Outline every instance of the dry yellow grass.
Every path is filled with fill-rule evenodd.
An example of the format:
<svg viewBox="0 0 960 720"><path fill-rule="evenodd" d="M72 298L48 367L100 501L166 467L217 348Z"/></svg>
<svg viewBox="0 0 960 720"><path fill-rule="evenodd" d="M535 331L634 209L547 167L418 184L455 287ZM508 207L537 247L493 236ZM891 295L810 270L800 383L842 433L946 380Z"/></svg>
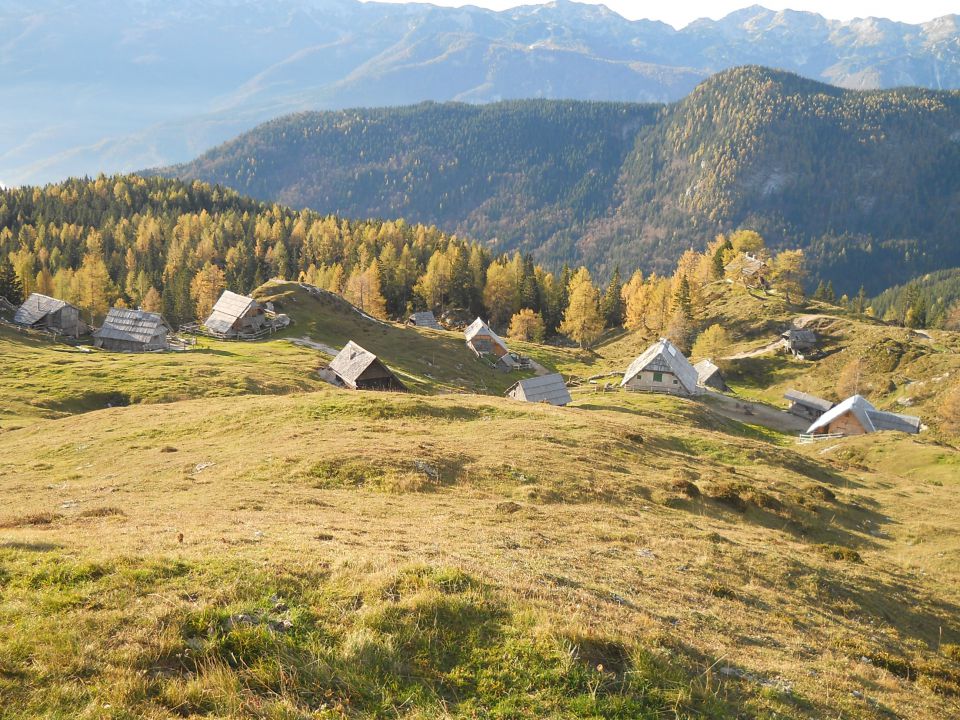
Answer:
<svg viewBox="0 0 960 720"><path fill-rule="evenodd" d="M328 390L299 395L218 399L107 409L0 435L0 638L0 690L6 716L27 716L37 693L70 699L72 672L87 680L78 704L92 718L101 712L160 715L177 706L201 714L300 717L318 710L294 679L258 684L254 669L215 664L167 673L161 658L190 651L196 618L240 608L237 571L258 578L266 598L290 576L342 607L339 623L350 631L331 645L342 660L372 643L400 643L401 630L385 631L381 615L409 611L435 622L447 615L424 611L444 598L456 598L461 613L507 612L496 624L546 647L607 648L597 656L666 688L648 716L662 716L676 699L676 714L757 717L949 717L958 713L958 664L937 649L959 641L960 569L955 508L960 490L956 452L908 438L881 436L797 449L720 418L693 402L656 396L576 394L575 407L560 409L475 396L369 395ZM387 716L635 716L611 706L569 706L538 696L510 709L494 705L495 690L473 690L473 699L443 695L443 683L409 704L354 696L351 707L330 705L321 712ZM432 568L412 600L391 590L411 568ZM47 558L75 574L54 592L45 590ZM637 692L611 681L593 692L608 701ZM442 590L459 573L477 583L483 590ZM856 550L863 563L832 559L830 547ZM146 665L150 686L123 664ZM62 674L49 665L70 656L73 669ZM325 603L314 598L309 607L314 624ZM571 683L548 674L532 684ZM328 657L311 644L303 657ZM364 601L350 605L350 586ZM580 691L589 705L590 677Z"/></svg>

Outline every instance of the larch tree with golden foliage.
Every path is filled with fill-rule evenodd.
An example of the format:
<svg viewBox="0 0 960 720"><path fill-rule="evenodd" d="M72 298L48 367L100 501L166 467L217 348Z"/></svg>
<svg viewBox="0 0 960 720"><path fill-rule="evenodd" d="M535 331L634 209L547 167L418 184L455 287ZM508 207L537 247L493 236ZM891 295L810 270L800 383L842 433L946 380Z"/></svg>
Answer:
<svg viewBox="0 0 960 720"><path fill-rule="evenodd" d="M802 250L784 250L777 255L773 263L772 282L783 294L787 302L791 302L791 298L798 299L802 298L804 294L803 284L806 278L805 258Z"/></svg>
<svg viewBox="0 0 960 720"><path fill-rule="evenodd" d="M365 270L355 269L347 281L343 294L346 299L362 311L374 317L383 319L387 317L385 299L381 291L379 265L378 261L374 260Z"/></svg>
<svg viewBox="0 0 960 720"><path fill-rule="evenodd" d="M715 324L710 326L698 335L692 350L692 357L698 359L708 359L717 360L726 353L731 344L730 333L721 325Z"/></svg>
<svg viewBox="0 0 960 720"><path fill-rule="evenodd" d="M514 315L511 319L507 335L508 339L531 342L542 342L545 336L545 324L541 315L528 308L524 308Z"/></svg>
<svg viewBox="0 0 960 720"><path fill-rule="evenodd" d="M208 262L201 269L193 278L190 285L190 296L193 302L197 319L201 322L209 316L213 308L223 291L226 285L224 273L218 266Z"/></svg>
<svg viewBox="0 0 960 720"><path fill-rule="evenodd" d="M597 340L602 334L604 327L604 322L599 306L599 292L593 284L589 271L585 267L581 267L571 279L568 291L569 301L560 329L562 333L579 344L581 348L585 348Z"/></svg>

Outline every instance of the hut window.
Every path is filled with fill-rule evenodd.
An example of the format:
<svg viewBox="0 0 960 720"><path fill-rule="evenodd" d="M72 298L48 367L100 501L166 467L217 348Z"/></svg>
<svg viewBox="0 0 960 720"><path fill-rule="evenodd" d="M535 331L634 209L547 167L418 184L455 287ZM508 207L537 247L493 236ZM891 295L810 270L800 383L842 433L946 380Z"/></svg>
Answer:
<svg viewBox="0 0 960 720"><path fill-rule="evenodd" d="M656 382L663 382L663 373L661 372L654 372L653 375L653 381Z"/></svg>

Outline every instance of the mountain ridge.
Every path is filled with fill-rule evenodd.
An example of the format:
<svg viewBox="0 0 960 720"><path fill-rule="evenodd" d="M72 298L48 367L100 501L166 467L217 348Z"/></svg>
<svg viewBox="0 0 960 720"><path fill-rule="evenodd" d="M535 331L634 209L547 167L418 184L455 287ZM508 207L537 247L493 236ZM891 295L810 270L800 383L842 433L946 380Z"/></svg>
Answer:
<svg viewBox="0 0 960 720"><path fill-rule="evenodd" d="M478 103L527 97L638 102L679 100L710 74L745 63L774 66L847 87L874 88L907 85L960 88L960 20L955 14L915 26L870 19L841 23L817 15L770 11L754 6L718 20L699 20L679 30L658 21L630 21L610 11L572 2L494 12L475 8L444 8L415 4L369 4L346 0L283 0L266 8L256 3L158 4L127 1L79 6L64 0L50 0L40 5L0 3L0 102L9 109L0 126L0 180L9 185L44 182L70 175L91 175L183 161L266 120L288 112L459 99Z"/></svg>

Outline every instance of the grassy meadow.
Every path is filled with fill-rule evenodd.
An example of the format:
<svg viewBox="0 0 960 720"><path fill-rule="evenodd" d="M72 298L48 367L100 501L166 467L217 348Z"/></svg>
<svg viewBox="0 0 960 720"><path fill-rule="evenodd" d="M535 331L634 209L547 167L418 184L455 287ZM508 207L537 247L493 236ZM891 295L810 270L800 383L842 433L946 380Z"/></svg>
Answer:
<svg viewBox="0 0 960 720"><path fill-rule="evenodd" d="M517 377L498 373L464 349L462 335L374 323L330 296L312 296L291 284L272 284L260 291L295 321L287 331L266 341L244 344L204 340L192 351L145 356L87 352L0 330L2 413L0 417L0 718L766 718L945 718L960 715L960 453L936 434L915 437L881 434L799 447L791 436L726 419L702 403L664 396L574 389L569 408L522 404L498 396ZM352 338L382 357L412 389L409 393L355 393L324 385L314 372L329 355L289 341L302 338L336 348ZM581 377L616 367L643 339L623 334L591 353L536 346L520 347L548 367ZM913 383L929 383L952 361L951 336L907 340L928 350L906 360ZM827 385L830 356L817 363L766 357L779 381ZM787 309L742 330L744 347L762 344ZM857 321L839 317L836 343L872 342ZM774 399L755 372L745 370L737 392Z"/></svg>

